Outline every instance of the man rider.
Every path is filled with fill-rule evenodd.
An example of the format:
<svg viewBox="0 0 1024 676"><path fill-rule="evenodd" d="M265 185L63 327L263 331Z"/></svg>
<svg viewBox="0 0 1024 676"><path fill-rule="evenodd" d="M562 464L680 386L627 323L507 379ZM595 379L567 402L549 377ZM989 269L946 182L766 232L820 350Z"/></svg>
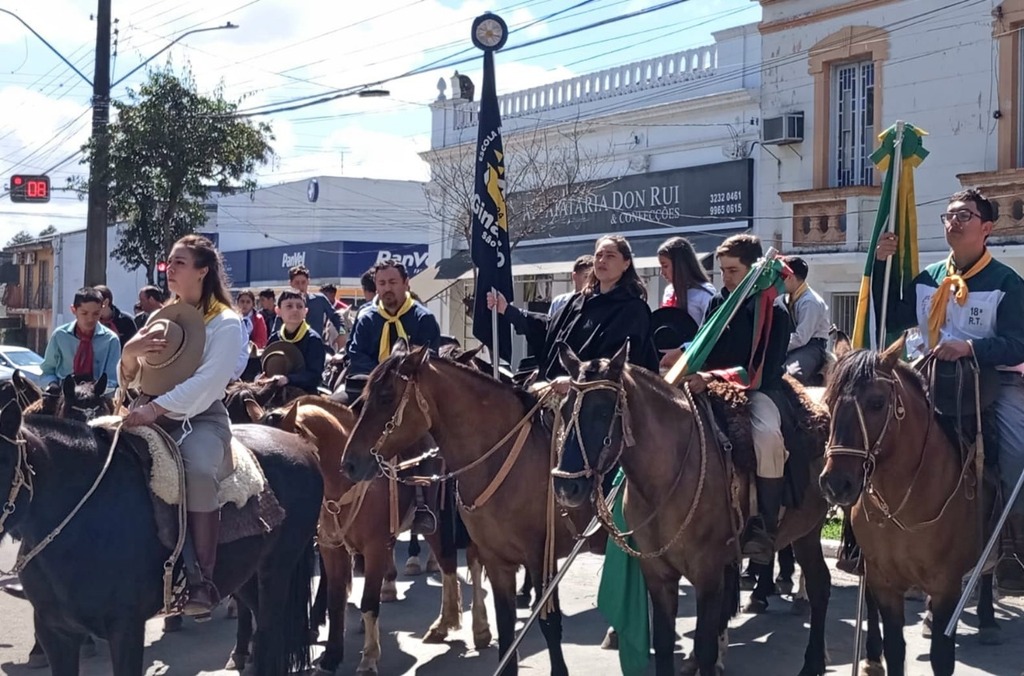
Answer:
<svg viewBox="0 0 1024 676"><path fill-rule="evenodd" d="M409 276L403 264L392 260L378 262L371 270L376 291L375 299L361 307L348 342L347 353L349 357L346 386L350 402L354 401L370 372L382 361L387 359L399 338L403 338L412 346L424 346L435 352L439 349L441 335L438 323L427 307L413 299L410 291ZM428 497L432 504L436 496L436 483L427 488L431 495L425 496L421 487L416 488L416 512L413 523L413 532L424 535L432 534L437 526L436 518L426 505Z"/></svg>
<svg viewBox="0 0 1024 676"><path fill-rule="evenodd" d="M753 443L757 462L756 481L759 518L752 520L745 532L742 554L756 564L772 565L775 557L775 539L784 490L784 468L788 456L783 437L780 411L770 395L783 388L784 363L792 326L787 310L782 305L774 304L770 331L765 346L752 355L757 316L757 298L751 298L744 302L707 357L700 378L706 382L717 376L731 377L740 369L760 364L761 372L760 383L747 391L750 407ZM723 289L711 300L706 313L705 322L737 288L756 261L764 256L762 246L757 236L742 234L727 238L717 249L716 253L723 280Z"/></svg>
<svg viewBox="0 0 1024 676"><path fill-rule="evenodd" d="M894 333L917 326L920 335L908 341L908 353L932 353L939 361L953 361L973 356L981 368L990 367L999 370L1000 389L994 404L981 415L993 415L998 437L998 461L1004 497L1009 496L1024 470L1024 387L1020 367L1024 362L1024 280L1010 267L994 259L987 248L987 239L993 232L995 213L993 205L981 192L972 189L954 193L941 217L950 251L947 258L928 267L901 291L893 286L889 292L886 329ZM1024 557L1024 498L1023 494L1014 503L1008 521L1016 552L1004 552L995 570L1000 589L1013 594L1024 594L1024 568L1019 557ZM897 251L897 236L888 232L881 237L876 251L875 298L881 299L885 259Z"/></svg>
<svg viewBox="0 0 1024 676"><path fill-rule="evenodd" d="M804 259L796 256L789 256L784 260L794 274L784 279L786 293L785 304L795 327L790 337L785 367L786 371L802 383L807 384L821 371L826 361L828 335L831 327L828 304L807 283L808 265Z"/></svg>

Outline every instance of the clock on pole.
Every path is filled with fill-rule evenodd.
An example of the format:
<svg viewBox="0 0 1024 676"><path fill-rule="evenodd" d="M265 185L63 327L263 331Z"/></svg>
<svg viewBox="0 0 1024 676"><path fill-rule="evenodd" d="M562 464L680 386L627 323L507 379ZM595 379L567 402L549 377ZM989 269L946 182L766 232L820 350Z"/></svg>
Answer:
<svg viewBox="0 0 1024 676"><path fill-rule="evenodd" d="M471 37L474 45L481 50L491 52L500 50L506 43L508 35L508 28L503 19L492 13L488 12L475 19L472 25Z"/></svg>

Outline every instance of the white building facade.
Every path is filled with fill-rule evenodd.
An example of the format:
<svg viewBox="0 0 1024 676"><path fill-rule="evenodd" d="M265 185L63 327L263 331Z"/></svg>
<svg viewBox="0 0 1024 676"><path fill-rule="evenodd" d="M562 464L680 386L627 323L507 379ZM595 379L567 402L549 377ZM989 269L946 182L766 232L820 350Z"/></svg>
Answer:
<svg viewBox="0 0 1024 676"><path fill-rule="evenodd" d="M831 304L834 322L848 332L852 326L856 296L881 191L882 176L869 162L879 134L900 119L928 132L923 143L931 155L914 171L922 267L943 257L948 252L940 219L949 195L965 187L979 187L997 204L999 214L991 244L993 255L1021 271L1024 266L1024 170L1022 95L1022 46L1020 29L1024 24L1024 0L936 3L907 0L761 0L761 93L762 143L756 152L759 163L754 231L786 252L804 255L810 266L810 282ZM802 134L784 129L780 119L803 117Z"/></svg>
<svg viewBox="0 0 1024 676"><path fill-rule="evenodd" d="M571 265L580 254L593 253L595 239L604 234L625 234L633 248L636 267L646 282L652 307L657 307L663 287L656 254L658 246L673 235L687 236L699 252L709 253L729 234L749 230L756 209L755 182L758 160L751 152L757 133L760 43L756 25L747 25L715 33L715 44L654 58L499 97L506 166L506 200L511 205L547 190L556 194L529 218L511 211L509 229L514 245L512 256L517 305L542 309L555 295L570 290ZM478 103L467 96L468 79L455 77L448 97L446 83L438 83L442 93L432 107L432 149L422 155L431 165L432 179L427 188L435 202L451 199L457 204L472 192L472 148L476 141ZM462 278L433 309L440 315L442 330L471 345L472 331L465 301L473 286L466 248L466 213L455 206L435 221L431 258L441 261L434 271L439 278ZM525 344L515 343L513 363L524 354ZM468 177L468 182L453 186L452 173ZM497 53L496 79L501 84L501 52ZM559 195L569 177L575 182Z"/></svg>

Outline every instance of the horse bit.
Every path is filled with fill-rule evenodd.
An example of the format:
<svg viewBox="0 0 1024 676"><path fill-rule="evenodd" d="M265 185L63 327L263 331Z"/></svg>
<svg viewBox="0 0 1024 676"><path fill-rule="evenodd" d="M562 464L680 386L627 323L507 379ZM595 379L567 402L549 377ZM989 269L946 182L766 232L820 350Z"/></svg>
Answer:
<svg viewBox="0 0 1024 676"><path fill-rule="evenodd" d="M570 381L570 391L575 394L571 416L562 430L558 442L558 467L562 462L569 432L574 432L580 447L584 469L578 472L568 472L553 468L551 474L554 478L567 479L587 478L592 479L603 477L614 467L621 457L624 447L635 445L629 420L625 389L619 384L609 380L583 381ZM609 422L609 428L603 440L601 449L596 457L595 465L591 467L580 424L580 415L584 399L587 393L600 390L613 391L616 397L615 410ZM622 442L610 462L603 462L610 452L614 427L617 421L621 421L622 433Z"/></svg>

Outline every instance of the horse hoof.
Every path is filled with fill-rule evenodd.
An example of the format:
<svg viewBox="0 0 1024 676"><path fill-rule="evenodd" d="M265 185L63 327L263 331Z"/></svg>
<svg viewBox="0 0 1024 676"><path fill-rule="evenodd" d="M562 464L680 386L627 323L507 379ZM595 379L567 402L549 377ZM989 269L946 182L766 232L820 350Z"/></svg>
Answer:
<svg viewBox="0 0 1024 676"><path fill-rule="evenodd" d="M227 605L226 610L226 619L237 619L238 613L237 602L232 598Z"/></svg>
<svg viewBox="0 0 1024 676"><path fill-rule="evenodd" d="M183 626L183 615L172 615L164 617L163 630L164 633L172 633L180 631Z"/></svg>
<svg viewBox="0 0 1024 676"><path fill-rule="evenodd" d="M604 650L619 650L619 645L617 632L613 629L609 627L600 647Z"/></svg>
<svg viewBox="0 0 1024 676"><path fill-rule="evenodd" d="M242 655L232 652L226 665L225 670L242 672L245 668L248 660L248 655Z"/></svg>
<svg viewBox="0 0 1024 676"><path fill-rule="evenodd" d="M421 575L423 571L418 557L410 556L407 560L404 570L404 574L408 576L416 576Z"/></svg>
<svg viewBox="0 0 1024 676"><path fill-rule="evenodd" d="M390 587L386 586L381 589L380 600L381 603L392 603L398 601L397 589L392 586Z"/></svg>
<svg viewBox="0 0 1024 676"><path fill-rule="evenodd" d="M27 668L32 669L41 669L49 667L49 663L45 654L31 654L27 662Z"/></svg>
<svg viewBox="0 0 1024 676"><path fill-rule="evenodd" d="M435 573L440 572L440 568L439 564L432 554L428 559L426 569L428 573Z"/></svg>
<svg viewBox="0 0 1024 676"><path fill-rule="evenodd" d="M768 604L766 600L762 600L754 597L751 597L743 608L742 612L750 614L761 614L766 612L768 608Z"/></svg>
<svg viewBox="0 0 1024 676"><path fill-rule="evenodd" d="M792 595L794 588L794 584L792 580L779 577L775 581L777 593L780 595Z"/></svg>
<svg viewBox="0 0 1024 676"><path fill-rule="evenodd" d="M868 660L864 660L862 664L860 676L885 676L885 669L881 663Z"/></svg>
<svg viewBox="0 0 1024 676"><path fill-rule="evenodd" d="M81 658L86 659L95 657L97 654L97 649L95 643L88 640L81 645L80 652Z"/></svg>
<svg viewBox="0 0 1024 676"><path fill-rule="evenodd" d="M529 609L531 606L531 594L528 593L524 594L520 594L516 596L516 605L517 609Z"/></svg>
<svg viewBox="0 0 1024 676"><path fill-rule="evenodd" d="M357 676L376 676L378 673L378 669L377 665L372 663L366 664L361 663L356 670Z"/></svg>
<svg viewBox="0 0 1024 676"><path fill-rule="evenodd" d="M979 642L981 645L992 646L1001 645L1003 642L1000 626L987 626L979 628L978 637Z"/></svg>
<svg viewBox="0 0 1024 676"><path fill-rule="evenodd" d="M431 627L423 637L422 642L428 644L436 644L443 643L447 638L448 632L439 627Z"/></svg>
<svg viewBox="0 0 1024 676"><path fill-rule="evenodd" d="M801 598L795 598L791 605L791 614L801 616L805 616L809 614L811 610L809 600Z"/></svg>
<svg viewBox="0 0 1024 676"><path fill-rule="evenodd" d="M492 642L493 638L489 629L481 632L474 632L474 647L478 652L489 648Z"/></svg>

